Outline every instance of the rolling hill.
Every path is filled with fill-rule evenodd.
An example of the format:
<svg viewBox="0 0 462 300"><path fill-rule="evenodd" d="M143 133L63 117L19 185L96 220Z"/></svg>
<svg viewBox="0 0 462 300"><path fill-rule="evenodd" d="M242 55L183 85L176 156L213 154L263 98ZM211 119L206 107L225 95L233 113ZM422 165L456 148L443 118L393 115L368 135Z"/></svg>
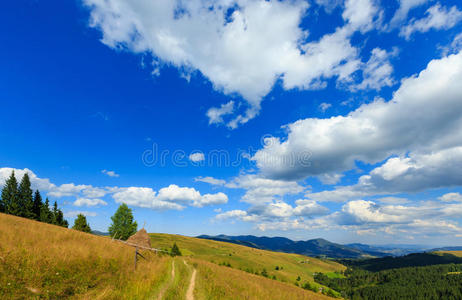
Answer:
<svg viewBox="0 0 462 300"><path fill-rule="evenodd" d="M222 241L244 245L260 249L290 253L295 253L310 256L319 256L333 258L352 258L381 257L389 255L389 253L381 252L374 248L358 247L359 244L353 244L353 246L343 245L331 242L321 238L304 241L295 241L282 237L258 237L250 235L240 236L234 236L220 235L216 236L200 235L199 238Z"/></svg>
<svg viewBox="0 0 462 300"><path fill-rule="evenodd" d="M233 299L330 299L327 296L294 286L295 282L302 284L309 281L316 290L322 285L312 283L312 272L322 271L327 273L344 270L345 266L335 263L318 260L295 254L288 254L265 251L232 244L165 234L151 234L154 247L170 248L173 243L177 242L184 256L173 258L167 255L155 254L150 251L141 251L145 259L139 259L136 271L133 264L134 248L104 236L98 236L0 213L0 299L23 299L27 298L64 299L68 298L85 299ZM253 268L259 276L239 269L244 267ZM260 273L267 267L267 278ZM271 269L277 265L283 267L278 271ZM301 280L296 282L296 276L301 276ZM274 274L277 280L268 278ZM331 290L324 287L324 291Z"/></svg>

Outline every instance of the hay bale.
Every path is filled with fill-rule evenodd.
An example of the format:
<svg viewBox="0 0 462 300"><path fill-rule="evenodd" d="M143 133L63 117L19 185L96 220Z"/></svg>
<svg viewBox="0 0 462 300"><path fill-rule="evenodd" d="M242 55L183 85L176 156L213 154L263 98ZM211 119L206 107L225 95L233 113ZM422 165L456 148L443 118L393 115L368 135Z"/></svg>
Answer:
<svg viewBox="0 0 462 300"><path fill-rule="evenodd" d="M133 235L127 240L128 243L133 244L138 246L151 248L151 240L145 229L143 228Z"/></svg>

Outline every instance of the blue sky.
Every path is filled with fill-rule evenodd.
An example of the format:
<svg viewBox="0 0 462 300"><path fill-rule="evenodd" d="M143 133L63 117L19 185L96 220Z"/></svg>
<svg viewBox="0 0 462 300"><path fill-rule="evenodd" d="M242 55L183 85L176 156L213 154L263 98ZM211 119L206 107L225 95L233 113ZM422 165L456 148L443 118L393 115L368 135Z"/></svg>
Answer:
<svg viewBox="0 0 462 300"><path fill-rule="evenodd" d="M62 1L20 0L1 4L0 97L2 111L0 137L0 178L2 183L14 168L19 178L25 171L32 175L32 183L53 201L57 200L71 223L77 212L85 213L93 229L106 231L113 213L122 201L131 207L139 224L151 231L185 234L233 234L280 235L296 239L323 237L337 242L394 243L419 243L435 245L462 245L462 178L462 101L462 7L458 1L403 0L399 1L354 0L278 1L134 1L108 0ZM150 160L154 151L159 160Z"/></svg>

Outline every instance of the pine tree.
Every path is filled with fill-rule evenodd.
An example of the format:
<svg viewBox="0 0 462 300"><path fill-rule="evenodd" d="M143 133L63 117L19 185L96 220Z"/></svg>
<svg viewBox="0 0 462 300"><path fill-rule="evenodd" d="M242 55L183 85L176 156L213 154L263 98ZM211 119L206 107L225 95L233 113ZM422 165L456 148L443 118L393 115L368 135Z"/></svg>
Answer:
<svg viewBox="0 0 462 300"><path fill-rule="evenodd" d="M20 210L20 216L33 219L35 218L35 216L33 212L33 192L31 188L31 184L30 179L28 173L25 173L22 179L18 189L21 212Z"/></svg>
<svg viewBox="0 0 462 300"><path fill-rule="evenodd" d="M57 202L55 201L53 206L51 222L52 224L59 225L58 220L58 209Z"/></svg>
<svg viewBox="0 0 462 300"><path fill-rule="evenodd" d="M49 200L47 197L46 200L44 204L42 205L40 213L40 221L47 223L52 223L52 213L49 208Z"/></svg>
<svg viewBox="0 0 462 300"><path fill-rule="evenodd" d="M86 217L82 214L78 214L74 222L74 226L71 228L73 229L89 233L91 232L91 229L88 223L87 222Z"/></svg>
<svg viewBox="0 0 462 300"><path fill-rule="evenodd" d="M10 214L18 215L20 211L19 203L18 184L13 170L10 176L7 180L6 179L5 185L2 191L2 201L4 209L4 212Z"/></svg>
<svg viewBox="0 0 462 300"><path fill-rule="evenodd" d="M137 231L137 223L133 220L133 216L132 211L126 204L121 204L114 215L111 217L112 223L108 230L109 230L110 236L123 240L127 239Z"/></svg>
<svg viewBox="0 0 462 300"><path fill-rule="evenodd" d="M179 249L176 243L174 243L172 247L170 252L171 256L181 256L182 254Z"/></svg>
<svg viewBox="0 0 462 300"><path fill-rule="evenodd" d="M32 208L36 220L40 220L41 210L43 205L42 200L42 198L40 193L37 189L34 195L33 208L33 210Z"/></svg>
<svg viewBox="0 0 462 300"><path fill-rule="evenodd" d="M63 212L59 209L57 211L56 221L57 225L68 228L68 223L64 218Z"/></svg>

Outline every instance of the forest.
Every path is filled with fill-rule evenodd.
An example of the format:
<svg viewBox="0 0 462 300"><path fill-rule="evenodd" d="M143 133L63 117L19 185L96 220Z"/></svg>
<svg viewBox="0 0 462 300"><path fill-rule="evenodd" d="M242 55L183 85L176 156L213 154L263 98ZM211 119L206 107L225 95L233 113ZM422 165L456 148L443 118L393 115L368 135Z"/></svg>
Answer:
<svg viewBox="0 0 462 300"><path fill-rule="evenodd" d="M343 262L348 265L348 269L344 272L345 278L331 278L321 272L315 275L315 281L331 288L341 293L344 298L353 299L462 299L462 264L460 258L450 255L443 255L427 253L409 255L395 258L390 257L378 259L372 259Z"/></svg>

